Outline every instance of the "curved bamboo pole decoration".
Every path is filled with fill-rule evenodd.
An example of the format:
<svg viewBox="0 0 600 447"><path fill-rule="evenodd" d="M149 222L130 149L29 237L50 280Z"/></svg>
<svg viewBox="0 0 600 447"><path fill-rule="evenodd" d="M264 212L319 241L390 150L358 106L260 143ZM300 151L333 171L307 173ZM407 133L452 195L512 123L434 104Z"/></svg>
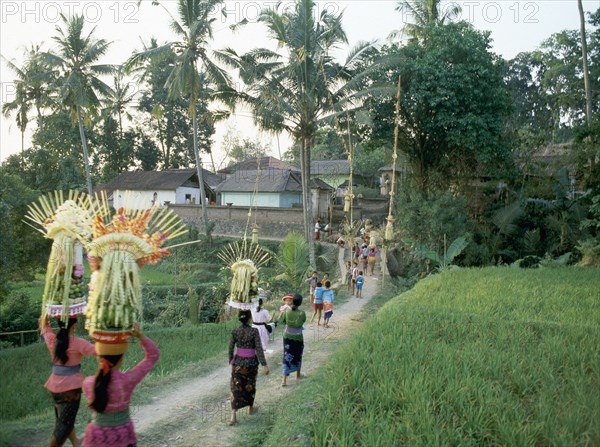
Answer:
<svg viewBox="0 0 600 447"><path fill-rule="evenodd" d="M383 248L385 266L387 266L387 247L385 246L385 242L390 242L393 238L393 234L394 230L393 225L394 220L393 215L394 198L396 186L396 171L398 142L399 128L399 118L401 89L401 74L398 78L396 98L395 117L394 137L392 170L392 182L391 184L389 208L384 238L384 249ZM382 267L382 288L385 280L385 271Z"/></svg>
<svg viewBox="0 0 600 447"><path fill-rule="evenodd" d="M255 183L251 201L250 205L248 209L247 220L243 237L243 246L244 250L246 249L248 233L252 216L252 211L253 205L255 202L258 191L259 184L261 176L260 162L260 158L257 156L257 166ZM256 222L256 212L254 215L254 222L252 227L251 236L251 244L258 244L258 226ZM253 207L256 209L257 205Z"/></svg>
<svg viewBox="0 0 600 447"><path fill-rule="evenodd" d="M398 145L399 123L400 98L401 96L401 76L399 76L397 86L395 114L394 142L392 160L393 158L392 169L392 176L391 189L389 193L390 197L389 208L385 233L385 240L393 240L393 221L394 223L393 212L394 198L396 186L396 175L397 157L398 159L397 151Z"/></svg>
<svg viewBox="0 0 600 447"><path fill-rule="evenodd" d="M336 129L342 141L343 146L349 162L349 188L344 197L343 205L344 207L344 214L348 213L350 217L349 222L349 233L351 233L354 225L353 218L353 194L352 190L353 178L353 148L350 129L350 122L348 114L346 112L347 122L347 130L348 142L341 136L344 132L339 121L338 117L334 112L334 121ZM349 234L349 240L347 241L350 247L349 254L349 261L352 268L352 249L354 245L354 239L352 234ZM335 109L332 95L330 91L328 91L328 97L331 108L335 113ZM327 85L327 79L322 61L321 62L321 71L323 76L324 84Z"/></svg>

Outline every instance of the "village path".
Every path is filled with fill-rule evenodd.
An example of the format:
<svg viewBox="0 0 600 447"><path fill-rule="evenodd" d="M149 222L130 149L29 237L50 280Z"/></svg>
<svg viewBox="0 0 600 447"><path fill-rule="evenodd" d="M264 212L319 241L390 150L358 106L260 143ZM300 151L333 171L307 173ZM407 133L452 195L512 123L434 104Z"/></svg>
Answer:
<svg viewBox="0 0 600 447"><path fill-rule="evenodd" d="M163 446L179 446L192 447L200 445L213 446L226 446L239 445L240 440L244 435L244 426L253 423L253 416L249 416L246 409L238 412L238 424L233 427L227 425L230 414L229 385L231 368L224 359L224 365L198 378L178 384L154 398L154 403L137 407L132 415L138 435L139 445L154 447ZM314 324L306 324L304 333L305 347L302 372L307 376L323 364L338 347L342 341L356 331L364 319L361 313L364 305L380 291L381 277L367 276L363 292L364 298L351 297L343 304L335 307L329 330ZM269 349L273 351L267 354L267 360L271 373L267 376L263 376L261 367L257 383L256 405L260 408L258 417L277 417L279 405L288 393L293 393L297 385L293 374L288 380L288 387L284 388L280 387L282 354L281 329L277 328L275 340L270 342ZM343 249L340 249L339 260L343 270L344 262ZM309 320L311 315L307 305L302 305ZM228 339L222 342L228 344Z"/></svg>

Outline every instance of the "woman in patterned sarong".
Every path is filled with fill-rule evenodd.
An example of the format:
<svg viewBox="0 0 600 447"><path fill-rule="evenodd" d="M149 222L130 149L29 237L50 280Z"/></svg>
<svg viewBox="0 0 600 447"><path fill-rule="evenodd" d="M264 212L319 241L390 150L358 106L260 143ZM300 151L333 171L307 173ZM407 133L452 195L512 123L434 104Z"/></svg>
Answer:
<svg viewBox="0 0 600 447"><path fill-rule="evenodd" d="M306 320L306 316L305 312L298 309L303 300L302 296L298 294L294 294L292 305L292 309L286 311L282 318L282 322L286 324L283 335L284 352L282 366L282 372L283 376L281 386L287 386L287 378L292 372L296 372L296 380L299 381L301 377L302 356L304 347L303 336L303 325Z"/></svg>
<svg viewBox="0 0 600 447"><path fill-rule="evenodd" d="M237 424L236 411L249 405L249 414L255 414L258 409L253 406L256 392L256 381L259 363L264 366L264 375L270 374L264 354L258 329L251 327L252 319L250 310L240 310L238 318L242 325L232 330L229 346L229 362L232 366L230 389L230 398L232 411L229 425Z"/></svg>

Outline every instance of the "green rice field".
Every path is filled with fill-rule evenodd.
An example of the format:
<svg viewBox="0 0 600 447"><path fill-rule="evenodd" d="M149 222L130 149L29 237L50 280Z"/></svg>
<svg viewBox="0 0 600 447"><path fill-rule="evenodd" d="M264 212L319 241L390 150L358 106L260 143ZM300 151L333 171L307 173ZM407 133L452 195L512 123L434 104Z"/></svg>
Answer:
<svg viewBox="0 0 600 447"><path fill-rule="evenodd" d="M504 268L454 270L422 280L415 288L391 300L354 335L331 359L285 406L271 429L266 445L313 445L424 446L441 445L466 446L600 446L600 274L599 270L575 268L528 270Z"/></svg>

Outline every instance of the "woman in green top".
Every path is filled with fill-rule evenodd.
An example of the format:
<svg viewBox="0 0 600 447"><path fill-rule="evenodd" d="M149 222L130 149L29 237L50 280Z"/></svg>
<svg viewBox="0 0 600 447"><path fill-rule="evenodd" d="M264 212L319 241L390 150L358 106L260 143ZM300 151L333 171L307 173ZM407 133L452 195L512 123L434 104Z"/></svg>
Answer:
<svg viewBox="0 0 600 447"><path fill-rule="evenodd" d="M286 324L283 335L284 352L282 366L282 370L283 376L281 385L286 386L287 377L293 372L296 372L296 380L299 381L301 374L301 367L304 344L302 335L303 325L306 320L306 316L305 312L298 309L303 300L302 296L298 294L294 294L292 302L292 308L284 313L281 321Z"/></svg>

